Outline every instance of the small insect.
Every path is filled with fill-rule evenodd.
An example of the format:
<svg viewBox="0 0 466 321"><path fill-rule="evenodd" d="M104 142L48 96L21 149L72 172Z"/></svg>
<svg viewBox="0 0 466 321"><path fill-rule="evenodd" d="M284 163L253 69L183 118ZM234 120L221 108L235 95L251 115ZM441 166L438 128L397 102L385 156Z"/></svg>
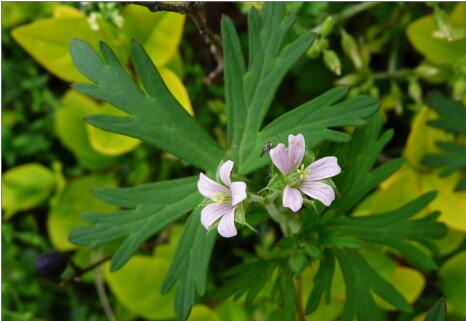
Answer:
<svg viewBox="0 0 466 321"><path fill-rule="evenodd" d="M272 141L271 143L270 141L266 143L263 148L261 152L260 157L261 157L265 154L267 153L268 154L273 147L274 147L272 143Z"/></svg>

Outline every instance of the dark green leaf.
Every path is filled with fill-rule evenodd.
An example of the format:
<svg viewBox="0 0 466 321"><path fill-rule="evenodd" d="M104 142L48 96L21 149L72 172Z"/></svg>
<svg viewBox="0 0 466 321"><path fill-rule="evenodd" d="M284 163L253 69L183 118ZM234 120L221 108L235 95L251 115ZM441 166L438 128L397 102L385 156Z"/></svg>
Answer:
<svg viewBox="0 0 466 321"><path fill-rule="evenodd" d="M92 225L76 229L70 234L70 241L77 244L96 247L118 239L125 239L113 256L111 267L112 271L119 269L139 247L142 243L165 227L183 216L200 203L201 197L196 188L197 176L175 180L143 185L137 187L113 189L99 189L94 193L98 198L106 202L124 208L116 213L103 215L96 213L83 214L82 218Z"/></svg>
<svg viewBox="0 0 466 321"><path fill-rule="evenodd" d="M446 319L446 307L445 300L446 299L442 298L441 299L437 301L435 305L430 309L424 321L445 321Z"/></svg>
<svg viewBox="0 0 466 321"><path fill-rule="evenodd" d="M88 44L80 40L74 39L71 45L71 54L75 64L82 74L91 80L95 84L75 84L74 88L79 91L94 98L108 102L130 115L126 117L121 117L97 115L88 117L87 121L98 128L138 138L179 157L198 167L205 169L215 168L223 157L224 153L216 143L200 127L171 94L165 85L148 55L140 45L133 41L131 48L132 61L145 91L141 90L129 75L124 70L114 53L105 43L101 43L100 47L104 60L102 60Z"/></svg>
<svg viewBox="0 0 466 321"><path fill-rule="evenodd" d="M309 314L315 311L319 305L324 294L326 295L326 300L327 305L330 301L331 289L332 283L335 267L335 257L332 251L326 250L320 262L320 266L314 279L314 285L311 292L306 305L306 314Z"/></svg>
<svg viewBox="0 0 466 321"><path fill-rule="evenodd" d="M375 293L380 297L402 311L411 312L411 308L409 304L401 294L389 283L382 278L375 272L358 252L351 250L335 250L343 275L345 281L346 291L346 298L344 310L340 321L351 321L355 319L367 321L379 321L384 319L380 310L375 302L371 291Z"/></svg>
<svg viewBox="0 0 466 321"><path fill-rule="evenodd" d="M436 196L436 192L431 192L423 195L413 201L398 209L389 212L359 217L351 217L341 216L332 221L328 227L329 231L336 231L355 236L362 240L369 242L377 243L389 246L403 253L408 261L422 269L428 270L436 268L435 261L410 243L416 242L430 248L433 248L432 239L440 239L445 235L446 231L444 224L436 222L439 213L436 212L424 217L410 220L410 218L427 206Z"/></svg>
<svg viewBox="0 0 466 321"><path fill-rule="evenodd" d="M227 274L233 277L228 282L216 295L220 298L225 298L233 295L237 299L246 293L246 300L251 302L270 279L273 272L277 266L277 260L262 260L254 258L254 259L241 265L235 267L229 270Z"/></svg>
<svg viewBox="0 0 466 321"><path fill-rule="evenodd" d="M338 149L336 154L343 172L334 179L335 183L338 188L340 195L332 205L334 208L338 209L338 215L342 215L346 214L356 205L360 202L363 197L400 168L402 164L402 160L395 160L384 164L374 169L373 168L378 156L385 146L391 139L393 135L393 131L388 131L379 137L383 122L381 115L377 114L370 118L366 126L358 129L354 132L351 142L343 145Z"/></svg>
<svg viewBox="0 0 466 321"><path fill-rule="evenodd" d="M446 98L444 95L438 92L434 92L432 96L428 99L428 105L434 109L438 114L440 118L436 120L430 121L429 124L435 127L443 129L450 132L455 133L466 135L466 109L461 102Z"/></svg>
<svg viewBox="0 0 466 321"><path fill-rule="evenodd" d="M466 135L466 109L461 102L452 100L447 98L440 93L435 92L429 100L429 104L438 114L441 118L428 122L432 126L443 129L446 131L461 135ZM428 166L436 168L441 167L441 176L447 176L456 171L462 171L466 170L466 147L452 143L436 142L442 152L438 154L429 155L423 159L423 163ZM466 175L463 174L454 190L458 192L466 190Z"/></svg>
<svg viewBox="0 0 466 321"><path fill-rule="evenodd" d="M196 297L196 290L199 295L204 296L208 265L213 246L215 242L216 233L208 233L201 224L200 219L200 210L196 210L191 214L179 243L176 253L161 289L162 293L167 293L176 284L175 310L179 319L183 321L187 319L194 304Z"/></svg>

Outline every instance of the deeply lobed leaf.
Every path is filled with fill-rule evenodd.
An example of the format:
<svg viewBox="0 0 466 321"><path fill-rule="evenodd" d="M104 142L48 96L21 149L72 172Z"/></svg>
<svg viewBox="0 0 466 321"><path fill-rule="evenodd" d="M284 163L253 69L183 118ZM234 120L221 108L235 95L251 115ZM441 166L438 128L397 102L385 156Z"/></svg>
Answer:
<svg viewBox="0 0 466 321"><path fill-rule="evenodd" d="M120 239L125 239L112 258L111 271L118 270L145 241L171 223L180 218L200 203L201 199L196 186L197 176L169 181L142 185L137 187L113 189L100 189L95 192L96 196L106 202L118 206L124 209L110 215L103 215L99 213L87 213L82 215L83 219L93 225L73 230L70 236L70 241L76 244L96 247Z"/></svg>
<svg viewBox="0 0 466 321"><path fill-rule="evenodd" d="M79 91L94 98L108 102L130 115L123 117L119 117L104 115L96 115L88 117L86 121L99 128L133 137L139 138L153 145L177 156L200 168L207 169L215 168L223 157L224 153L216 143L200 127L171 94L167 88L146 52L137 42L133 41L131 47L131 57L137 74L145 90L145 93L124 70L114 53L105 43L101 42L100 47L104 60L85 42L75 39L71 45L71 54L75 64L82 74L95 84L75 84L74 88Z"/></svg>
<svg viewBox="0 0 466 321"><path fill-rule="evenodd" d="M328 227L331 231L336 231L355 236L364 241L386 245L404 254L405 258L411 263L422 269L427 270L435 269L436 265L432 258L431 258L410 243L415 242L433 249L432 239L440 239L445 235L446 231L444 224L435 221L440 213L433 213L424 217L410 220L409 219L426 207L436 196L436 192L431 192L423 195L400 208L389 212L359 217L350 217L342 216L331 221Z"/></svg>
<svg viewBox="0 0 466 321"><path fill-rule="evenodd" d="M383 181L390 176L400 168L402 164L402 160L394 160L386 163L376 168L373 168L381 151L384 147L391 139L393 135L393 131L388 131L379 137L383 122L381 115L377 114L370 118L366 126L356 130L353 135L350 143L341 146L337 151L337 158L341 161L342 173L335 178L335 182L338 187L341 197L337 198L332 207L338 209L338 215L346 215L369 192L375 188Z"/></svg>

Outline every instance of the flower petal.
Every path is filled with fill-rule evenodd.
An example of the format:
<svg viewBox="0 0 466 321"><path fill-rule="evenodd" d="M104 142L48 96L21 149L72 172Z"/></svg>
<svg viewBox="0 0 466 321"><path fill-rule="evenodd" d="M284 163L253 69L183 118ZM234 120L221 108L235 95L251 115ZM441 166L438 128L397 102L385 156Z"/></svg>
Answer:
<svg viewBox="0 0 466 321"><path fill-rule="evenodd" d="M224 215L223 216L220 221L218 227L218 231L220 235L226 238L232 237L237 235L237 231L235 226L234 217L234 213L236 209L235 207L230 207L229 211Z"/></svg>
<svg viewBox="0 0 466 321"><path fill-rule="evenodd" d="M232 207L228 204L225 203L221 204L212 204L208 205L201 210L201 222L203 226L207 229L209 229L212 224L216 222L216 221L227 213L228 213L231 208Z"/></svg>
<svg viewBox="0 0 466 321"><path fill-rule="evenodd" d="M224 195L229 195L229 190L224 186L212 180L202 173L200 173L200 175L197 186L199 191L203 196L212 199L213 201L217 193L226 194Z"/></svg>
<svg viewBox="0 0 466 321"><path fill-rule="evenodd" d="M316 181L332 177L338 175L341 171L341 169L337 163L337 158L333 156L325 157L314 162L309 165L305 170L306 174L306 180Z"/></svg>
<svg viewBox="0 0 466 321"><path fill-rule="evenodd" d="M293 171L297 169L301 164L304 156L305 150L305 142L303 134L299 134L295 136L293 135L289 135L288 138L288 161L290 165L290 171Z"/></svg>
<svg viewBox="0 0 466 321"><path fill-rule="evenodd" d="M288 175L291 170L290 164L289 163L288 150L285 146L284 144L278 144L276 147L270 150L270 156L274 165L278 168L283 175Z"/></svg>
<svg viewBox="0 0 466 321"><path fill-rule="evenodd" d="M238 204L243 201L247 197L246 190L246 184L243 182L232 182L230 188L232 200L232 205L234 206Z"/></svg>
<svg viewBox="0 0 466 321"><path fill-rule="evenodd" d="M234 163L233 161L229 160L228 159L219 169L218 174L220 179L225 185L229 187L231 183L230 176Z"/></svg>
<svg viewBox="0 0 466 321"><path fill-rule="evenodd" d="M300 185L300 190L307 195L312 198L318 200L324 204L324 205L329 206L335 198L335 193L332 187L324 183L320 182L306 180Z"/></svg>
<svg viewBox="0 0 466 321"><path fill-rule="evenodd" d="M290 208L293 212L296 212L300 210L302 206L303 202L303 198L299 190L291 187L287 185L284 190L283 197L283 206L286 207Z"/></svg>

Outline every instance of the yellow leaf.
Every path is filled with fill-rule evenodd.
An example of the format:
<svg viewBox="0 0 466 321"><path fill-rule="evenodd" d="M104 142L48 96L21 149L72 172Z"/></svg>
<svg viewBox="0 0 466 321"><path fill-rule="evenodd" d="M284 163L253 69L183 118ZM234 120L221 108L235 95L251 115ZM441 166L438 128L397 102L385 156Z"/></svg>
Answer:
<svg viewBox="0 0 466 321"><path fill-rule="evenodd" d="M174 72L167 68L160 68L159 70L160 74L166 85L172 94L177 100L185 109L189 114L193 115L193 111L188 93L185 87L180 79Z"/></svg>
<svg viewBox="0 0 466 321"><path fill-rule="evenodd" d="M446 177L439 177L436 173L420 172L407 165L402 168L383 183L378 190L365 199L357 208L354 215L368 215L387 211L395 209L427 192L434 190L438 190L438 195L429 206L418 215L426 214L437 210L441 212L439 221L443 222L451 228L462 232L466 232L466 216L457 214L466 212L466 192L454 192L454 188L459 178L459 172Z"/></svg>
<svg viewBox="0 0 466 321"><path fill-rule="evenodd" d="M96 48L101 37L98 32L91 29L86 17L77 17L54 18L38 20L26 25L15 28L12 32L13 38L40 64L50 72L56 76L68 82L83 82L87 81L85 77L81 75L74 65L69 52L70 39L79 38L86 41Z"/></svg>
<svg viewBox="0 0 466 321"><path fill-rule="evenodd" d="M434 143L438 141L446 141L448 137L445 131L431 127L426 123L429 121L438 118L435 112L426 106L424 106L416 115L412 123L411 131L404 152L404 156L409 163L413 166L420 169L425 169L421 163L422 159L429 154L431 154L439 151L438 147Z"/></svg>
<svg viewBox="0 0 466 321"><path fill-rule="evenodd" d="M98 187L103 187L116 186L115 182L114 175L92 175L75 179L68 182L65 187L55 205L50 211L47 218L47 227L50 240L56 250L65 251L69 251L78 247L68 241L68 236L71 230L77 227L85 224L80 217L81 213L86 212L108 212L116 209L115 207L107 204L99 200L92 195L91 190Z"/></svg>
<svg viewBox="0 0 466 321"><path fill-rule="evenodd" d="M466 45L466 29L465 8L464 4L458 4L453 11L449 19L450 27L452 35L452 39L443 38L437 29L439 29L432 15L425 16L409 24L406 30L408 38L418 52L419 52L432 62L442 64L453 64L465 55Z"/></svg>
<svg viewBox="0 0 466 321"><path fill-rule="evenodd" d="M208 307L204 305L195 305L192 310L190 315L187 321L222 321L216 312Z"/></svg>
<svg viewBox="0 0 466 321"><path fill-rule="evenodd" d="M1 2L2 12L2 28L8 28L13 27L20 24L32 19L36 19L51 14L53 9L57 4L56 2L13 2Z"/></svg>
<svg viewBox="0 0 466 321"><path fill-rule="evenodd" d="M121 269L115 272L110 272L108 262L104 267L104 276L112 292L117 298L120 303L129 310L139 316L152 320L159 320L174 319L175 315L173 309L174 291L169 292L167 295L162 295L159 290L170 265L170 262L166 259L148 256L134 255Z"/></svg>
<svg viewBox="0 0 466 321"><path fill-rule="evenodd" d="M449 259L442 265L439 271L440 286L446 298L447 303L451 304L451 311L463 318L466 317L466 306L465 302L466 294L466 275L465 271L466 263L466 251L462 251Z"/></svg>
<svg viewBox="0 0 466 321"><path fill-rule="evenodd" d="M430 174L421 175L422 187L425 192L432 190L437 190L439 194L438 195L429 206L429 210L438 210L442 213L438 220L443 222L452 228L466 233L466 215L461 215L466 212L466 192L454 192L454 189L461 175L457 172L447 177L440 177L434 173Z"/></svg>
<svg viewBox="0 0 466 321"><path fill-rule="evenodd" d="M118 156L134 150L142 142L138 139L102 130L86 123L86 128L91 146L97 151L103 154L113 156ZM120 116L127 114L109 104L98 105L93 112L93 114L100 114Z"/></svg>
<svg viewBox="0 0 466 321"><path fill-rule="evenodd" d="M30 163L11 168L2 175L2 208L5 209L5 219L11 218L16 212L33 208L39 205L47 199L55 186L55 177L52 171L40 164L34 163Z"/></svg>
<svg viewBox="0 0 466 321"><path fill-rule="evenodd" d="M123 10L124 23L123 32L127 35L126 39L135 39L142 44L156 66L162 66L168 63L176 54L182 35L184 26L185 16L177 13L169 12L151 12L145 8L135 5L127 5Z"/></svg>
<svg viewBox="0 0 466 321"><path fill-rule="evenodd" d="M465 233L448 227L446 236L443 239L439 240L435 240L435 242L439 250L438 256L444 256L449 254L455 251L463 242L465 238Z"/></svg>
<svg viewBox="0 0 466 321"><path fill-rule="evenodd" d="M53 12L53 17L58 18L77 17L85 17L85 15L79 10L73 7L66 5L58 5L54 7Z"/></svg>

